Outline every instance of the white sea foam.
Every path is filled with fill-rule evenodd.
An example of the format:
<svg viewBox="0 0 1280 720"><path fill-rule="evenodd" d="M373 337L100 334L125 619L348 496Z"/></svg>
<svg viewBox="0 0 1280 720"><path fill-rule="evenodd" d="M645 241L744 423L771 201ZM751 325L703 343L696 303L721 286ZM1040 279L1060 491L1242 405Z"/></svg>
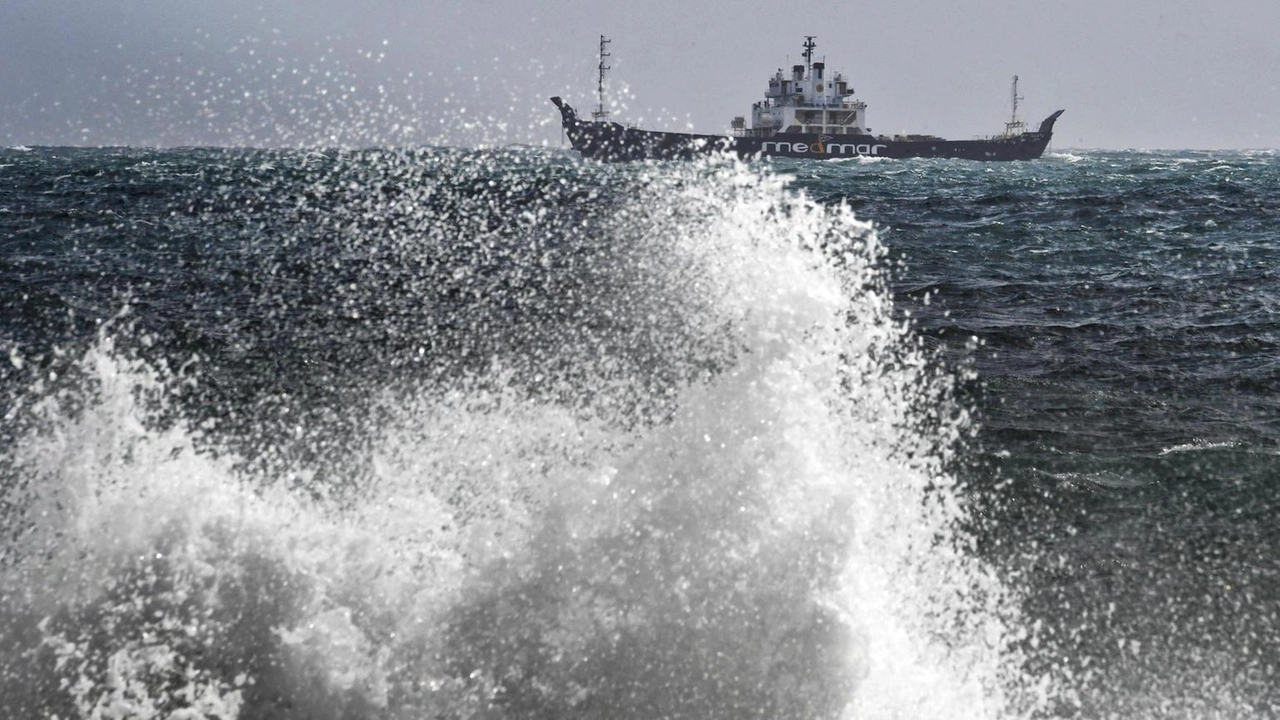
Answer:
<svg viewBox="0 0 1280 720"><path fill-rule="evenodd" d="M1197 438L1189 442L1168 447L1161 450L1160 455L1166 455L1211 450L1239 448L1241 444L1238 440L1219 441L1209 441Z"/></svg>
<svg viewBox="0 0 1280 720"><path fill-rule="evenodd" d="M411 395L371 386L387 418L363 449L374 471L357 493L329 500L307 477L315 468L278 466L264 476L237 471L237 458L183 422L162 419L177 403L168 379L130 356L108 328L79 364L89 380L79 395L32 388L38 420L6 457L17 478L4 499L22 521L5 539L0 626L0 705L9 711L84 717L701 717L1008 717L1031 711L1052 689L1024 679L1018 645L1027 638L1012 591L978 559L960 525L967 515L947 464L969 419L949 397L950 379L936 371L897 320L877 266L881 253L875 233L845 208L823 208L787 190L777 177L725 164L647 169L646 187L614 215L662 248L646 271L683 274L693 324L727 336L735 361L674 393L664 420L625 423L586 404L531 398L510 388L500 368ZM572 388L585 397L610 395L618 380L601 371Z"/></svg>

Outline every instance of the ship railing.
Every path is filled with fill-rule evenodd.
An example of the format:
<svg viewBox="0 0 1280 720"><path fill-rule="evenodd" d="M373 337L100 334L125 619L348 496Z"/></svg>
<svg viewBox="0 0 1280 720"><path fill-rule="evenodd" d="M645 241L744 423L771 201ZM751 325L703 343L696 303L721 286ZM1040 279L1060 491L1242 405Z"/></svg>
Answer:
<svg viewBox="0 0 1280 720"><path fill-rule="evenodd" d="M1003 133L992 135L983 135L973 136L973 141L994 142L1019 142L1023 140L1024 135L1033 135L1036 133L1026 132L1014 134Z"/></svg>
<svg viewBox="0 0 1280 720"><path fill-rule="evenodd" d="M770 137L777 133L777 128L732 128L732 136L746 138L757 137L761 138Z"/></svg>

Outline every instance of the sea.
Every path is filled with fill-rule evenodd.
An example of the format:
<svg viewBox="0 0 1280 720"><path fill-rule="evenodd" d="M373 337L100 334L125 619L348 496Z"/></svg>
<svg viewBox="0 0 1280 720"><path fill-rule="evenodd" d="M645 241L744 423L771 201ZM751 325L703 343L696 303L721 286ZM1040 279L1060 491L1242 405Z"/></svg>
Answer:
<svg viewBox="0 0 1280 720"><path fill-rule="evenodd" d="M0 149L0 715L11 718L334 719L1262 718L1280 716L1280 162L1274 151L1052 151L1036 162L984 163L950 160L710 161L601 165L557 147L290 149L15 147Z"/></svg>

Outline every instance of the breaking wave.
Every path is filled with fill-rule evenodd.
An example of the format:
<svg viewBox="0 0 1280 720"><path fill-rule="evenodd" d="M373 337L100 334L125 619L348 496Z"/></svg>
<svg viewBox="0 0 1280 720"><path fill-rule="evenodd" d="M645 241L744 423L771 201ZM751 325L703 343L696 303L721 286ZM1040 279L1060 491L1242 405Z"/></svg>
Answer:
<svg viewBox="0 0 1280 720"><path fill-rule="evenodd" d="M771 174L730 163L600 169L570 166L552 154L435 152L436 169L385 193L332 175L309 188L313 211L342 229L352 250L375 245L406 258L445 247L466 290L456 301L481 303L534 277L557 292L584 294L577 311L555 304L542 325L473 323L460 330L487 353L449 371L407 377L400 366L353 381L366 402L284 421L192 405L215 372L175 368L150 351L152 340L123 314L68 357L61 378L25 366L30 381L5 412L14 441L2 459L5 528L0 583L0 706L8 716L222 718L639 718L1010 717L1043 708L1051 688L1026 680L1023 649L1036 640L1020 619L1017 597L974 552L964 499L949 468L971 422L953 396L953 382L893 314L876 233L846 208L818 206ZM362 177L419 171L421 155L358 156ZM284 451L296 438L332 435L331 463ZM334 191L359 196L359 217L331 206ZM422 294L421 333L446 326ZM512 295L523 307L549 298Z"/></svg>

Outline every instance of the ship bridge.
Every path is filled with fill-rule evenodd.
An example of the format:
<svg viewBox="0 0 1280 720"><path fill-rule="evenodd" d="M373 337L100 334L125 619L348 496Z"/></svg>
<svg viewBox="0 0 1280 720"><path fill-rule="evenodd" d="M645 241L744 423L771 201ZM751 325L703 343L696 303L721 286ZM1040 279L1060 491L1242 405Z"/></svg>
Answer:
<svg viewBox="0 0 1280 720"><path fill-rule="evenodd" d="M825 61L813 61L814 36L806 36L803 56L806 64L793 66L788 76L780 68L769 80L764 99L753 104L751 127L747 130L744 117L736 117L731 125L737 136L767 137L779 132L839 135L845 134L866 135L870 130L866 125L866 103L853 98L853 92L842 72L827 76Z"/></svg>

